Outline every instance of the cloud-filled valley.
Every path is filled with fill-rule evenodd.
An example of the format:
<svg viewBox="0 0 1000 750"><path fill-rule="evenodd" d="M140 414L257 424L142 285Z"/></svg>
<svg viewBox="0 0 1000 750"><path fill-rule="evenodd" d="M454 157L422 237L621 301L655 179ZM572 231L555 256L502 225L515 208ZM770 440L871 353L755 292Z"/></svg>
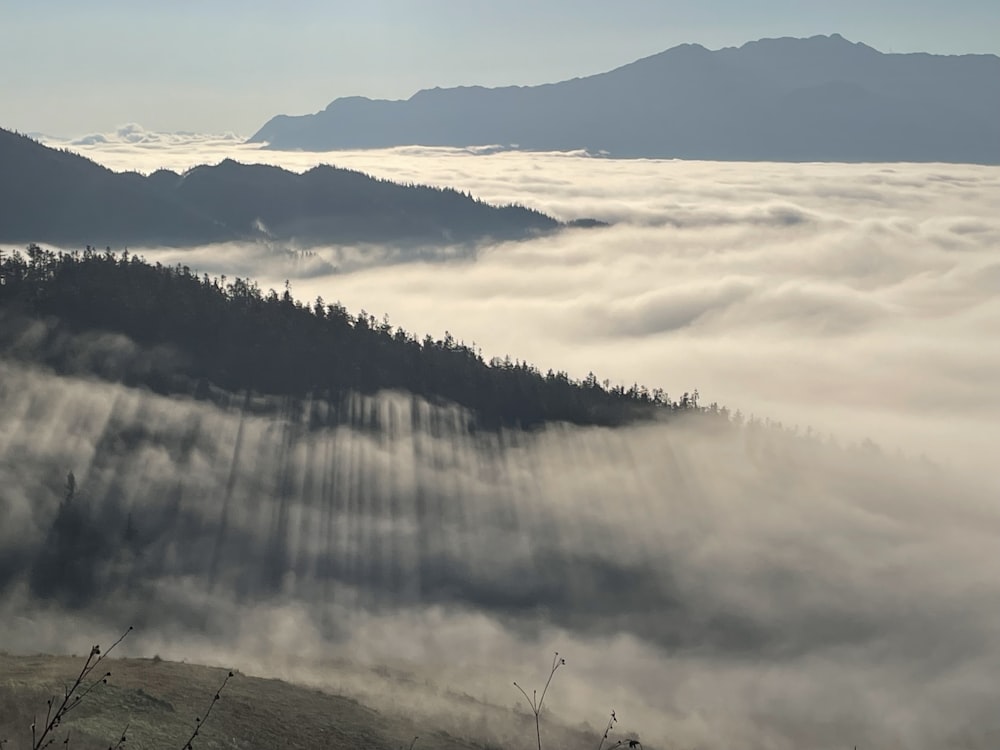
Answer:
<svg viewBox="0 0 1000 750"><path fill-rule="evenodd" d="M603 159L571 154L471 153L465 150L419 148L315 154L270 151L190 135L181 145L146 150L122 138L80 152L109 166L150 171L160 165L178 170L230 156L246 162L269 161L302 171L321 160L393 180L455 187L494 203L519 202L562 219L588 215L614 224L608 229L565 231L553 237L481 248L474 263L452 249L438 253L457 262L394 263L406 254L393 247L311 248L309 254L289 254L265 247L216 246L179 250L139 249L149 258L218 274L254 276L280 290L288 279L298 298L339 300L353 311L363 309L418 334L452 335L482 348L484 356L516 357L581 378L591 371L614 382L637 382L675 392L697 388L711 401L851 441L869 437L888 448L964 464L988 465L1000 432L1000 403L991 384L1000 373L1000 355L984 344L1000 334L996 289L1000 225L993 210L1000 180L997 168L967 165L731 163Z"/></svg>
<svg viewBox="0 0 1000 750"><path fill-rule="evenodd" d="M500 705L510 705L509 679L531 674L550 645L572 659L552 706L565 721L600 716L609 700L642 736L722 748L738 737L750 747L790 747L803 735L816 747L836 747L845 733L862 741L931 748L954 739L966 726L989 727L993 709L985 685L1000 661L995 644L997 585L986 564L1000 526L991 491L970 477L863 449L841 449L761 427L732 430L683 421L618 429L552 427L536 433L470 434L461 410L436 408L401 394L349 400L346 418L323 428L330 406L276 402L271 417L235 398L228 407L162 397L112 384L49 375L21 365L3 365L4 584L8 647L52 647L128 621L139 629L131 648L184 658L232 659L244 668L327 684L344 680L321 666L342 657L419 669ZM63 467L76 468L76 495L61 506ZM36 622L56 607L76 634Z"/></svg>
<svg viewBox="0 0 1000 750"><path fill-rule="evenodd" d="M1000 220L994 215L1000 168L949 164L793 164L615 160L572 154L418 148L309 154L260 150L231 137L159 136L130 128L77 140L69 147L115 169L183 169L228 157L304 171L321 161L400 181L453 187L494 203L518 202L564 220L589 215L612 225L480 247L473 256L446 247L415 260L391 246L298 247L229 244L186 248L128 248L154 262L259 279L263 285L368 311L418 335L450 333L491 357L512 356L546 369L688 392L786 426L723 428L685 418L613 429L549 425L533 432L471 430L464 411L397 393L351 397L331 419L329 404L230 395L213 403L165 396L79 375L60 376L11 357L0 361L1 622L11 649L58 648L135 618L135 652L219 662L321 684L341 684L322 667L328 659L397 665L500 706L515 705L511 679L530 681L556 648L571 662L553 686L551 709L563 722L597 724L612 706L652 747L993 747L999 730L991 685L1000 662L998 584L990 563L1000 530L993 456L1000 441L1000 297ZM170 361L171 354L101 337L78 340L79 357L117 355L123 369ZM95 539L125 540L67 552L59 543L60 524L79 524ZM70 593L49 575L66 562L59 553L83 558ZM77 515L59 509L68 469L79 487ZM341 686L377 701L389 687L360 680ZM399 687L399 705L444 710ZM501 742L522 742L492 721L487 734ZM29 353L35 339L25 333L16 350Z"/></svg>

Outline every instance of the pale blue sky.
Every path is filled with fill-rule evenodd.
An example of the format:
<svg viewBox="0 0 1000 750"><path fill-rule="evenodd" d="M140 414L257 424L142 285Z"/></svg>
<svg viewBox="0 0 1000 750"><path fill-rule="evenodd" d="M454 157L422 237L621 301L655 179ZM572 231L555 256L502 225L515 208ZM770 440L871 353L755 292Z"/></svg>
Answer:
<svg viewBox="0 0 1000 750"><path fill-rule="evenodd" d="M807 36L837 32L887 52L1000 53L1000 2L996 0L759 0L510 0L501 3L484 0L303 0L280 2L257 0L91 0L0 0L0 38L5 56L0 72L0 127L65 136L107 130L132 121L154 130L233 131L249 135L273 114L314 112L338 96L361 95L377 98L406 98L420 88L466 84L532 84L597 73L687 41L717 49L768 36Z"/></svg>

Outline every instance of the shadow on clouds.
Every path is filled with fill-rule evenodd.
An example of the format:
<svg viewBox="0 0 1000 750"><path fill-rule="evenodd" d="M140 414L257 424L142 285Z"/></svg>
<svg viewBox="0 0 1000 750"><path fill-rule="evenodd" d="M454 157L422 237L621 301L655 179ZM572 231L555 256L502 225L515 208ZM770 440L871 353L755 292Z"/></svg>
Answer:
<svg viewBox="0 0 1000 750"><path fill-rule="evenodd" d="M974 478L883 454L874 447L844 448L765 427L723 427L685 420L620 429L550 427L538 432L471 433L467 414L396 393L353 398L335 418L326 403L275 402L269 415L254 413L236 396L228 406L178 399L4 363L0 389L0 485L4 488L1 568L9 646L37 647L40 629L24 626L47 610L111 627L126 621L138 627L137 650L158 642L208 644L247 662L292 665L307 652L397 657L432 668L451 658L461 663L496 657L492 675L527 666L553 637L571 644L577 662L604 665L616 701L662 736L713 743L730 730L755 747L791 747L795 737L811 736L815 747L835 746L846 736L935 748L967 726L991 727L993 706L982 686L1000 662L995 642L997 583L984 567L1000 528L991 493ZM573 684L561 712L601 708L593 687ZM442 637L440 619L461 624L468 653ZM860 691L895 717L888 725L854 699ZM720 690L733 702L718 712L703 704ZM708 735L685 726L696 714L713 722ZM812 734L817 710L830 723L823 735ZM284 634L271 633L262 623L280 615ZM804 687L817 702L798 706ZM241 652L255 638L268 645ZM299 670L321 680L317 666Z"/></svg>

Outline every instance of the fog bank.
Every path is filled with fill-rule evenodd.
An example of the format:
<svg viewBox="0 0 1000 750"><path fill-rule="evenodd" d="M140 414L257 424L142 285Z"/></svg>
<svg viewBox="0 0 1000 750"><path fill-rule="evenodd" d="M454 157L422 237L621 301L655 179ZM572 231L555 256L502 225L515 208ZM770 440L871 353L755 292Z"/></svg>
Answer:
<svg viewBox="0 0 1000 750"><path fill-rule="evenodd" d="M463 413L398 394L306 405L232 395L223 408L0 362L0 581L7 648L77 650L133 619L139 630L129 647L136 653L213 661L344 689L433 716L455 705L422 685L425 679L507 708L517 703L511 680L542 683L551 650L568 656L546 703L562 721L598 725L611 707L649 746L776 749L808 747L993 748L999 731L991 686L1000 660L999 584L989 564L1000 530L994 446L1000 444L998 260L1000 169L958 165L716 164L414 148L321 155L255 151L230 139L140 137L133 131L72 146L116 168L182 168L228 156L306 170L319 159L398 180L453 186L496 202L518 201L565 218L591 215L615 226L480 248L471 257L448 247L414 260L395 247L270 247L138 248L150 260L260 279L262 284L381 315L419 335L451 333L490 356L511 355L548 369L686 392L798 428L798 436L765 428L721 429L679 421L615 430L550 427L537 432L476 433ZM363 665L387 665L413 676L417 686L372 678ZM60 528L81 528L103 544L65 548ZM79 512L60 511L68 470L75 471ZM502 717L484 725L497 741L517 745ZM68 586L58 576L68 554L85 559ZM125 362L157 361L168 354L137 352ZM480 706L461 719L477 727Z"/></svg>
<svg viewBox="0 0 1000 750"><path fill-rule="evenodd" d="M996 723L989 685L1000 662L996 579L985 564L1000 532L995 490L927 464L898 460L867 449L845 449L761 427L736 429L693 420L614 430L552 427L536 433L473 433L464 414L397 394L353 398L336 407L348 424L328 427L330 405L274 402L267 417L236 396L228 408L157 396L104 383L52 375L7 363L0 383L0 485L3 491L3 618L7 648L72 650L128 622L137 625L131 651L224 663L386 698L388 686L351 675L357 664L388 664L504 707L515 703L510 681L540 675L550 649L571 660L554 689L551 708L565 722L598 721L613 706L643 738L662 746L838 747L847 739L863 744L930 749L969 736L968 747L984 747ZM439 711L447 706L396 685L401 706ZM74 470L76 492L65 500L65 470Z"/></svg>

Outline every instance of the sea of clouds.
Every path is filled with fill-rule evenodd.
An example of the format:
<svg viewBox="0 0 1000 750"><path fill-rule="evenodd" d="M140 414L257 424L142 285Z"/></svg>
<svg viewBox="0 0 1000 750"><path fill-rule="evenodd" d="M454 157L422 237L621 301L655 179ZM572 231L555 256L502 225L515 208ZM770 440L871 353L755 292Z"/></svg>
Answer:
<svg viewBox="0 0 1000 750"><path fill-rule="evenodd" d="M549 368L679 392L698 388L705 398L820 435L805 440L769 430L723 432L678 422L612 430L552 426L539 433L469 436L461 413L390 393L358 402L356 414L381 413L404 429L374 432L362 421L310 432L297 414L164 398L82 378L61 378L12 361L0 363L0 486L4 487L4 563L15 571L56 514L65 467L75 467L80 492L99 508L158 520L142 562L102 561L101 587L116 598L112 614L96 597L67 612L38 595L38 574L11 577L0 619L17 649L81 648L125 612L142 620L135 652L210 661L352 691L377 703L467 717L459 727L514 746L534 737L508 734L509 714L478 725L480 708L462 712L433 683L505 708L517 703L511 680L541 685L554 649L569 658L546 702L561 721L597 727L611 707L648 746L688 748L994 748L999 728L992 685L1000 662L1000 587L990 561L1000 539L1000 484L991 464L1000 438L1000 348L998 168L939 164L753 164L603 159L582 154L417 148L318 154L274 152L243 145L234 137L156 136L131 127L69 146L115 169L185 168L227 157L303 170L323 161L402 181L452 186L491 201L523 203L565 219L593 216L613 226L477 248L474 258L448 251L408 262L395 248L313 248L305 255L271 247L132 248L148 258L261 282L381 315L415 333L452 334L492 356L510 355ZM414 690L357 670L356 664L389 665L413 674ZM118 339L93 345L128 349L124 362L150 358Z"/></svg>
<svg viewBox="0 0 1000 750"><path fill-rule="evenodd" d="M610 382L661 387L673 394L696 388L711 401L854 442L869 438L886 447L962 466L988 467L1000 438L1000 348L988 345L1000 335L1000 220L995 209L1000 189L1000 168L949 164L800 164L614 160L574 154L417 147L322 153L267 151L233 136L155 135L131 124L114 133L70 141L69 146L114 169L183 169L228 157L304 170L326 162L394 180L454 187L495 203L520 202L566 220L589 217L613 223L608 229L568 231L535 241L481 247L474 263L442 248L441 259L399 265L401 248L312 248L306 256L264 247L216 246L179 250L139 249L152 260L179 262L213 274L252 276L279 290L287 279L300 299L340 300L352 311L365 310L419 335L450 333L491 357L508 355L581 378L591 371Z"/></svg>

